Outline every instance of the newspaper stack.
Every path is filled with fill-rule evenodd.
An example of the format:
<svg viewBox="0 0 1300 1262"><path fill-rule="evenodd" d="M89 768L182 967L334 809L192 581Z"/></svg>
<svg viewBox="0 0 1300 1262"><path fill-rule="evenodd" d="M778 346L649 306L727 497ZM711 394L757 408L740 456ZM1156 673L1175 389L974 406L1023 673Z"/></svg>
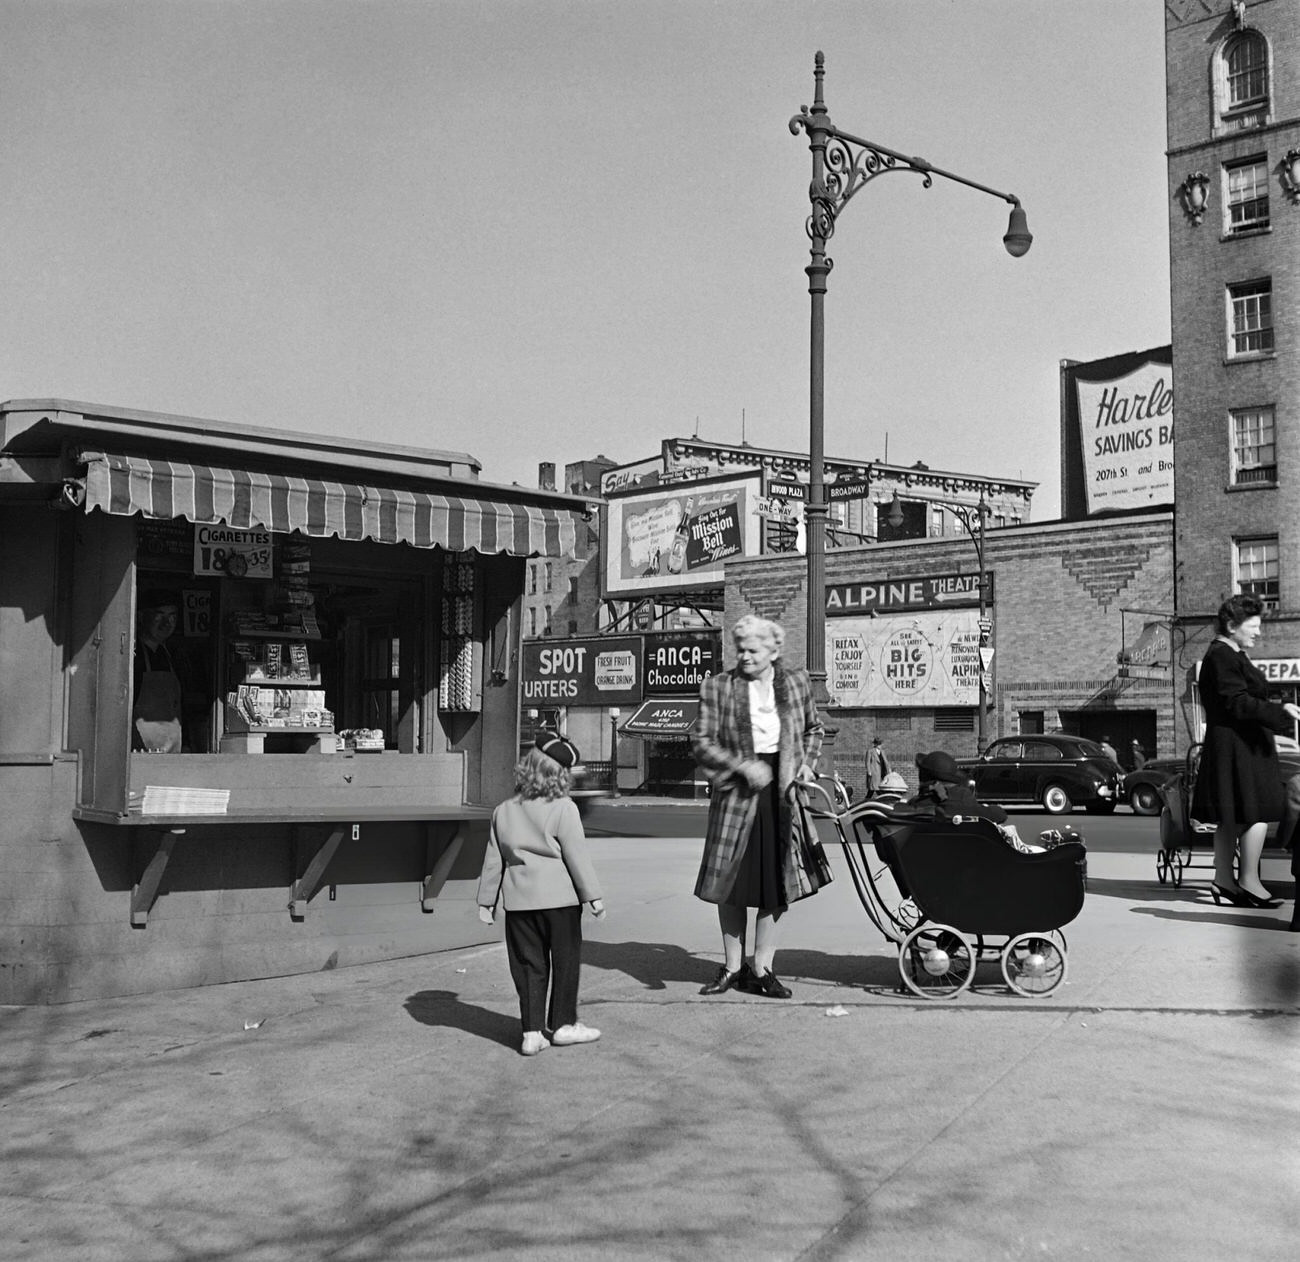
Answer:
<svg viewBox="0 0 1300 1262"><path fill-rule="evenodd" d="M207 814L223 814L227 813L230 790L197 787L163 786L146 785L141 805L142 814L149 815L184 814L192 815Z"/></svg>

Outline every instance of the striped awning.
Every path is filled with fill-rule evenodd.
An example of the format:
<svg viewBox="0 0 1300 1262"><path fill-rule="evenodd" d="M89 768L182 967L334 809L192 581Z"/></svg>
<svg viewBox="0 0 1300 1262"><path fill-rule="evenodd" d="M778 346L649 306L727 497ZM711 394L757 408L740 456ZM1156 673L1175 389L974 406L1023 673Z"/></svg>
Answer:
<svg viewBox="0 0 1300 1262"><path fill-rule="evenodd" d="M520 555L569 556L576 550L575 512L566 508L494 500L485 495L455 495L191 463L132 455L94 451L81 453L87 465L85 507L119 515L141 514L152 519L182 518L199 524L222 524L239 529L264 529L279 533L300 532L308 536L409 544L416 547Z"/></svg>

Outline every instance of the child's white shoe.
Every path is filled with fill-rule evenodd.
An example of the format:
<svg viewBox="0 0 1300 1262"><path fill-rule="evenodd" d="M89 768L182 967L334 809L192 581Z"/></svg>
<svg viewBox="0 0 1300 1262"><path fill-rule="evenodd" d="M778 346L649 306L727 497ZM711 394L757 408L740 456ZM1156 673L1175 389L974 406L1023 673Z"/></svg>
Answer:
<svg viewBox="0 0 1300 1262"><path fill-rule="evenodd" d="M546 1048L549 1044L545 1036L539 1031L529 1031L524 1032L520 1049L522 1056L534 1056Z"/></svg>
<svg viewBox="0 0 1300 1262"><path fill-rule="evenodd" d="M555 1030L552 1036L552 1042L558 1046L582 1044L596 1041L602 1036L599 1029L588 1027L580 1022L563 1026Z"/></svg>

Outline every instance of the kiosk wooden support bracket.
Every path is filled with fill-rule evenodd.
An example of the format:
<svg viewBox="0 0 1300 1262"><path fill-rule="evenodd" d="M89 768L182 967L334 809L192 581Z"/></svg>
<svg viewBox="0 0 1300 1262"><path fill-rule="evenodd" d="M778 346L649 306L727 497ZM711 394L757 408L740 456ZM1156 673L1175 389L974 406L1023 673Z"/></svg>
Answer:
<svg viewBox="0 0 1300 1262"><path fill-rule="evenodd" d="M138 883L133 884L130 905L130 922L132 927L147 928L149 915L176 842L187 830L183 827L144 830L147 836L157 838L157 846L145 867ZM133 840L133 853L139 845L138 835Z"/></svg>
<svg viewBox="0 0 1300 1262"><path fill-rule="evenodd" d="M426 853L426 869L428 873L422 884L421 905L422 911L429 913L434 912L436 899L446 881L463 845L463 835L458 829L447 842L435 859L435 853L438 849L438 835L441 830L437 825L429 824L427 828Z"/></svg>
<svg viewBox="0 0 1300 1262"><path fill-rule="evenodd" d="M351 828L351 836L354 841L359 840L361 824L331 824L325 838L311 856L301 877L294 881L290 893L289 911L293 920L300 921L305 919L308 902L319 889L325 871L342 841L346 830ZM295 828L294 856L300 856L305 848L304 834L306 830L302 828Z"/></svg>

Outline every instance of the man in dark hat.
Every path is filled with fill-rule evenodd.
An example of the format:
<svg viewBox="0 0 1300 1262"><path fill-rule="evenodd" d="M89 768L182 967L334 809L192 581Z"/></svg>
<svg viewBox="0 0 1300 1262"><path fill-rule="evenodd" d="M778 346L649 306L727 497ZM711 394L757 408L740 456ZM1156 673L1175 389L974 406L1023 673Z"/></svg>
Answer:
<svg viewBox="0 0 1300 1262"><path fill-rule="evenodd" d="M876 735L872 740L866 756L866 784L868 795L873 796L881 787L885 777L890 771L888 760L883 750L881 739Z"/></svg>

